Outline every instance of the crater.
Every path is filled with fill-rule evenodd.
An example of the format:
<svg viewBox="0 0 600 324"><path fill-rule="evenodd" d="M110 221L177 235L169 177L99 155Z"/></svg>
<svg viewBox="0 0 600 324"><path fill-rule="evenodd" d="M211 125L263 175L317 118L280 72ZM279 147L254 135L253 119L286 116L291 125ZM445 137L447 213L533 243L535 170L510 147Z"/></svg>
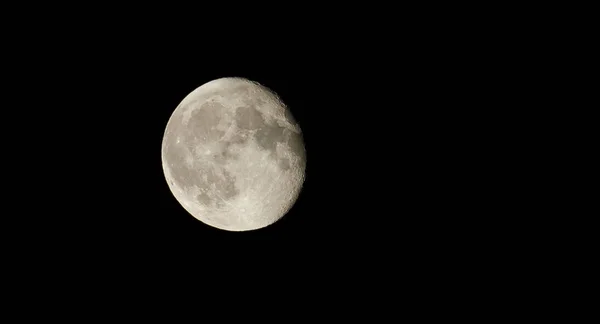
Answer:
<svg viewBox="0 0 600 324"><path fill-rule="evenodd" d="M296 123L294 118L289 108L285 108L287 109L284 109L284 116L287 121L291 124L294 125Z"/></svg>
<svg viewBox="0 0 600 324"><path fill-rule="evenodd" d="M286 171L290 169L290 161L288 158L284 157L283 157L279 159L278 162L279 167L284 171Z"/></svg>
<svg viewBox="0 0 600 324"><path fill-rule="evenodd" d="M302 135L297 133L291 132L287 132L285 141L288 146L289 146L291 151L299 156L304 158L305 153Z"/></svg>

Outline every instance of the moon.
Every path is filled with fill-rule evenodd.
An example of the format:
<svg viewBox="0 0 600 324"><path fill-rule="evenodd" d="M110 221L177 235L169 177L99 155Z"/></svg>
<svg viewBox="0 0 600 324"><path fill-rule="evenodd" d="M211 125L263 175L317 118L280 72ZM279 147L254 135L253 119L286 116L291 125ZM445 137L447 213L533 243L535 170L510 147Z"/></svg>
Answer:
<svg viewBox="0 0 600 324"><path fill-rule="evenodd" d="M276 93L259 83L242 78L220 78L201 85L185 97L169 118L162 141L162 164L165 178L171 191L177 200L193 217L215 228L230 231L246 231L259 229L274 223L289 211L297 199L305 179L306 153L301 129L289 110Z"/></svg>

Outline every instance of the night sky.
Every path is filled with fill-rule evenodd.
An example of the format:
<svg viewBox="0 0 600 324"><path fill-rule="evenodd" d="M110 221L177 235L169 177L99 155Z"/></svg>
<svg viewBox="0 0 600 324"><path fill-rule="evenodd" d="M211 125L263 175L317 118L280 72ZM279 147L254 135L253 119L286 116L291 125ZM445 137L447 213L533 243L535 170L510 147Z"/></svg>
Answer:
<svg viewBox="0 0 600 324"><path fill-rule="evenodd" d="M133 281L142 286L149 282L197 281L210 286L214 274L233 273L231 281L272 272L282 284L298 283L300 275L287 273L321 274L343 281L337 275L349 270L359 283L362 266L381 275L403 266L425 274L458 262L472 262L495 246L493 238L504 225L502 199L485 189L506 171L489 166L502 156L486 149L494 145L495 111L502 100L484 80L486 74L499 72L483 55L473 57L470 44L444 36L443 29L420 30L429 39L410 32L382 41L371 34L346 36L334 31L306 36L272 36L271 42L249 42L247 32L206 41L153 29L131 28L109 33L100 28L88 30L81 38L74 28L67 26L54 30L38 29L32 36L35 42L15 39L24 45L14 52L13 66L29 73L15 73L12 84L22 86L17 94L20 118L7 119L7 124L27 122L29 127L14 133L14 154L24 171L14 175L31 177L31 182L19 181L19 208L6 218L17 225L4 226L14 257L30 265L27 269L53 269L45 273L67 279L85 272L94 283ZM287 215L271 226L251 232L227 232L205 225L187 213L170 192L161 167L161 141L169 116L184 97L198 86L219 77L242 77L259 82L276 92L287 105L303 130L307 158L306 179L298 201Z"/></svg>

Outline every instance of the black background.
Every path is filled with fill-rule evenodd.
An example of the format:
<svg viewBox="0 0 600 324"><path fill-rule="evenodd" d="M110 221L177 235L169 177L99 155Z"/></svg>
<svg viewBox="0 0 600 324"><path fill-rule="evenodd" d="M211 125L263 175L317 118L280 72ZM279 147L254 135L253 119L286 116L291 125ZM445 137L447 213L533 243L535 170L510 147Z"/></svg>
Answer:
<svg viewBox="0 0 600 324"><path fill-rule="evenodd" d="M333 256L354 258L382 253L412 252L433 247L443 249L447 241L456 243L464 239L455 235L466 220L459 216L474 206L469 197L461 196L461 169L471 162L464 157L461 123L465 111L459 108L467 99L459 97L461 79L448 80L452 67L440 63L434 54L436 48L371 48L365 52L377 54L363 57L363 52L353 52L352 42L346 47L313 45L306 54L282 45L275 52L260 46L248 47L243 52L227 49L208 51L200 45L169 51L166 44L151 38L133 43L83 43L69 51L43 57L37 75L40 85L49 84L38 123L48 123L52 131L42 138L44 155L51 160L46 169L57 170L43 175L50 176L46 212L40 226L45 241L67 260L79 257L104 258L105 262L137 267L140 262L199 264L208 255L223 256L239 253L247 259L264 254L273 262L282 258L295 258L294 250L310 259L326 261ZM168 118L180 101L195 88L212 79L236 75L257 81L274 90L287 103L303 130L307 154L306 182L298 201L288 215L272 226L252 232L236 233L214 229L194 219L180 205L169 191L161 167L161 141Z"/></svg>
<svg viewBox="0 0 600 324"><path fill-rule="evenodd" d="M447 276L473 262L485 267L484 257L497 247L492 239L507 220L500 217L505 197L488 190L502 175L503 170L489 166L503 157L487 149L496 143L492 131L502 117L503 91L511 91L511 84L500 86L489 81L490 74L499 77L507 73L508 59L495 57L496 45L480 41L493 36L491 31L454 30L415 21L400 23L400 32L388 26L366 30L360 26L308 30L290 28L282 35L259 28L201 37L191 27L167 29L150 24L128 24L124 26L76 28L77 24L35 29L29 37L16 37L8 70L15 72L11 82L18 87L15 118L6 119L12 130L15 155L21 171L15 174L20 185L17 195L19 206L6 222L19 224L4 227L11 254L27 266L18 269L41 282L120 287L131 285L144 291L160 286L199 285L205 288L222 284L259 284L300 288L313 275L334 285L368 288L391 283L402 272L406 278L434 276L442 266ZM161 140L170 115L187 93L212 79L234 76L258 81L278 93L291 110L303 130L307 154L306 182L297 202L285 218L264 229L239 233L216 230L196 220L181 207L169 190L161 166ZM258 41L254 35L265 31L264 41ZM382 24L394 25L393 20L383 20ZM44 269L42 276L34 269Z"/></svg>
<svg viewBox="0 0 600 324"><path fill-rule="evenodd" d="M22 11L6 6L0 25L3 145L3 207L0 223L2 290L5 310L17 310L19 318L60 315L94 318L125 314L152 316L173 306L194 312L194 319L206 320L214 304L227 308L219 317L277 314L287 305L283 318L360 317L405 316L405 309L423 316L477 315L476 309L493 316L534 307L531 302L556 297L556 278L571 278L555 271L576 263L557 260L556 253L572 254L581 247L568 248L570 230L561 228L575 206L557 194L556 170L567 169L558 161L571 155L556 150L557 145L575 147L565 123L579 128L582 117L561 121L578 97L561 88L576 78L560 76L559 62L564 70L589 71L589 67L579 67L578 32L570 32L567 20L550 5L531 8L424 3L383 8L373 4L323 6L277 4L251 10L229 2L220 10L203 3L175 8L147 3L141 6L26 4ZM253 232L231 233L208 227L185 212L167 188L160 162L161 139L169 116L186 94L207 81L228 76L247 77L275 90L289 106L303 130L308 155L305 187L290 213L274 225ZM573 52L576 59L562 57L563 51ZM169 312L167 323L180 312ZM562 203L567 211L557 211Z"/></svg>

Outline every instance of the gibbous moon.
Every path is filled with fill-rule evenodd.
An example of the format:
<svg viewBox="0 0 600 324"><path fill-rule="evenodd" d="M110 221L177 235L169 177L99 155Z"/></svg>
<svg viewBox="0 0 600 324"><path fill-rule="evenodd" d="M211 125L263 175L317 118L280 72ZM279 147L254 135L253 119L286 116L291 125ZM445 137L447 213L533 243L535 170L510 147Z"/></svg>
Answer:
<svg viewBox="0 0 600 324"><path fill-rule="evenodd" d="M259 229L275 222L286 214L296 201L304 181L306 161L305 149L301 130L286 106L274 92L256 82L241 78L221 78L204 84L188 94L174 111L167 124L162 143L162 163L165 177L172 193L178 201L191 215L210 226L229 231L243 231Z"/></svg>

